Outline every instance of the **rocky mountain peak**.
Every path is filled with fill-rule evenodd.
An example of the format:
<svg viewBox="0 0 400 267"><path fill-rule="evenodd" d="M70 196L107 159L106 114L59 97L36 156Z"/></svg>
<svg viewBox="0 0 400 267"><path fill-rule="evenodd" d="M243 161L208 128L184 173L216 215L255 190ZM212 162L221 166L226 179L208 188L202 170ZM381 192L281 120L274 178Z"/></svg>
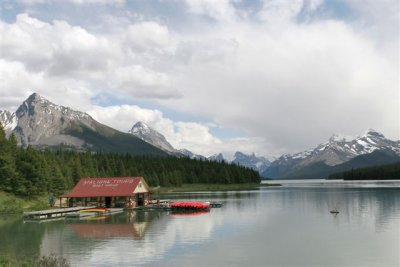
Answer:
<svg viewBox="0 0 400 267"><path fill-rule="evenodd" d="M232 162L246 167L251 168L259 172L260 173L264 172L269 166L270 165L270 161L263 157L258 157L253 153L248 155L244 153L240 152L236 152L234 155L234 159Z"/></svg>
<svg viewBox="0 0 400 267"><path fill-rule="evenodd" d="M42 97L37 93L36 92L32 94L27 98L27 100L25 101L30 102L34 102L43 101L41 100L48 101Z"/></svg>
<svg viewBox="0 0 400 267"><path fill-rule="evenodd" d="M220 162L225 161L225 159L223 155L221 154L223 153L220 153L212 155L209 157L207 158L212 161L216 161Z"/></svg>
<svg viewBox="0 0 400 267"><path fill-rule="evenodd" d="M17 121L16 114L11 112L7 110L0 110L0 122L5 131L8 136L11 132L17 125Z"/></svg>
<svg viewBox="0 0 400 267"><path fill-rule="evenodd" d="M140 122L135 123L132 128L127 132L129 133L156 147L160 149L169 153L175 153L176 151L173 147L167 140L164 135L153 129L149 126L143 122L139 121Z"/></svg>
<svg viewBox="0 0 400 267"><path fill-rule="evenodd" d="M383 134L373 129L368 129L370 130L367 130L365 134L361 137L368 137L383 138L384 140L385 136Z"/></svg>
<svg viewBox="0 0 400 267"><path fill-rule="evenodd" d="M336 134L336 133L332 135L329 139L329 143L345 142L346 140L347 139L343 136L339 134Z"/></svg>
<svg viewBox="0 0 400 267"><path fill-rule="evenodd" d="M268 177L276 177L283 176L291 171L305 167L318 162L323 162L328 165L333 166L341 164L361 155L369 154L377 150L390 150L400 155L400 142L386 139L384 135L381 133L370 128L365 134L354 139L348 140L341 136L336 134L331 137L327 143L320 144L316 148L302 152L297 153L292 156L288 155L283 156L274 161L266 172L263 174Z"/></svg>
<svg viewBox="0 0 400 267"><path fill-rule="evenodd" d="M48 100L36 93L33 93L22 103L15 113L16 115L17 124L14 130L17 136L18 142L25 146L29 144L38 145L45 143L55 143L64 142L61 137L60 141L57 138L64 133L65 129L70 128L72 124L79 125L84 125L90 129L94 129L95 121L86 113L72 110L68 107L61 106L54 104ZM51 142L47 139L51 137Z"/></svg>
<svg viewBox="0 0 400 267"><path fill-rule="evenodd" d="M150 133L152 129L146 124L144 122L140 121L137 122L137 123L133 125L133 126L129 132L130 133Z"/></svg>

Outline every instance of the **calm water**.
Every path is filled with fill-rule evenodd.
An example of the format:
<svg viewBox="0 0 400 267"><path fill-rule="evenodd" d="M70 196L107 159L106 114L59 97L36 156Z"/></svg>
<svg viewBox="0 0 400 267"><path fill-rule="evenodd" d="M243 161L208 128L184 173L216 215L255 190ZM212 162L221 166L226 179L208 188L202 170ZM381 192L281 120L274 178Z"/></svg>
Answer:
<svg viewBox="0 0 400 267"><path fill-rule="evenodd" d="M55 253L68 259L72 266L400 266L400 181L384 183L369 182L357 183L329 182L318 181L308 182L295 182L285 181L282 187L262 188L256 191L184 194L168 195L173 199L200 199L224 202L224 207L213 209L208 213L185 215L174 214L167 212L139 212L123 213L96 220L64 221L66 220L42 223L27 223L16 217L0 217L0 253L22 257L30 257L37 254L44 255ZM328 211L336 206L340 212L336 217Z"/></svg>

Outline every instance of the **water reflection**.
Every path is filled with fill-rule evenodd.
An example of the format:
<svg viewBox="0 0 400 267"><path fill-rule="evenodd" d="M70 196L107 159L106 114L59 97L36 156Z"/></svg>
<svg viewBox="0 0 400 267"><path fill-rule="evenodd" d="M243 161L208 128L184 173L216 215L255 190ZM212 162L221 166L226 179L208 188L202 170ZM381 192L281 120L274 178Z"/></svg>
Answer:
<svg viewBox="0 0 400 267"><path fill-rule="evenodd" d="M0 252L8 254L39 255L57 254L67 258L74 266L245 266L399 266L400 187L391 188L379 185L377 189L365 184L361 187L314 185L293 185L269 188L251 191L167 195L165 198L188 200L192 199L218 201L224 204L222 208L213 209L207 213L180 214L162 211L156 212L132 211L105 217L94 217L89 220L62 221L39 224L22 223L18 218L0 218ZM341 212L335 216L328 212L335 207Z"/></svg>

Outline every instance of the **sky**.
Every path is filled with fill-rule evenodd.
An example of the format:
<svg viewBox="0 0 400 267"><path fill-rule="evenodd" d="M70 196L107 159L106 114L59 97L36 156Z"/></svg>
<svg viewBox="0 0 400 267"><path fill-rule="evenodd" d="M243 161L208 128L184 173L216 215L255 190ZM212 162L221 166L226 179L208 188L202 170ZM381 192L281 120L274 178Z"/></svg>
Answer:
<svg viewBox="0 0 400 267"><path fill-rule="evenodd" d="M355 137L372 128L395 140L400 139L399 52L399 2L394 0L123 0L2 0L0 6L0 109L14 111L31 93L36 92L54 103L86 112L98 121L126 133L138 121L143 121L164 135L175 148L184 148L206 156L222 152L228 159L236 151L264 156L269 158L305 150L324 142L334 133Z"/></svg>

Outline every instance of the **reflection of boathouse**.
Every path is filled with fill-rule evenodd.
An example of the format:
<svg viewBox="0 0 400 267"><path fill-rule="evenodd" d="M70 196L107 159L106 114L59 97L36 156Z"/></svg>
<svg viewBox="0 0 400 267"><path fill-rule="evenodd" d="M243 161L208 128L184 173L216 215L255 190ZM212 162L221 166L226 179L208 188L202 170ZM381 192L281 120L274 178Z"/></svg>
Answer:
<svg viewBox="0 0 400 267"><path fill-rule="evenodd" d="M108 178L81 178L74 188L70 192L59 197L60 199L67 199L68 207L79 206L98 206L110 208L113 207L126 207L130 208L147 205L149 200L149 187L142 177L112 177ZM60 201L60 207L61 205L61 200Z"/></svg>
<svg viewBox="0 0 400 267"><path fill-rule="evenodd" d="M139 229L139 230L135 228L135 224L89 224L78 223L74 224L70 224L70 225L79 237L83 239L102 239L121 238L125 238L142 239L144 235L145 230Z"/></svg>

